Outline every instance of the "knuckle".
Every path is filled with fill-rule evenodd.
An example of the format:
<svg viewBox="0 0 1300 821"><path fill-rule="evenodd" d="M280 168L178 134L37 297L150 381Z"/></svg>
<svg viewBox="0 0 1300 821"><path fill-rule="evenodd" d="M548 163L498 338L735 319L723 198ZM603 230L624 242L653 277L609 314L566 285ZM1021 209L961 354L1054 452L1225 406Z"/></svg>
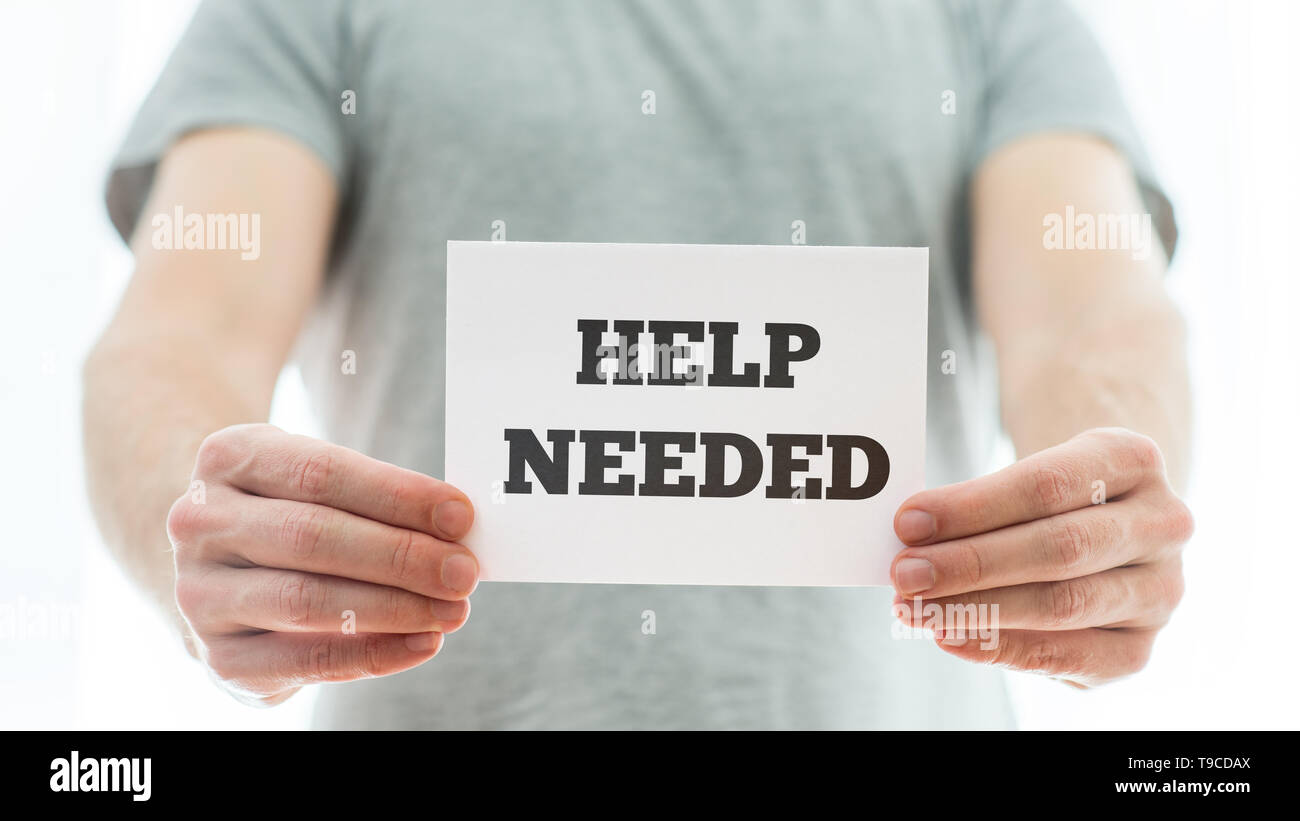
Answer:
<svg viewBox="0 0 1300 821"><path fill-rule="evenodd" d="M1177 608L1185 596L1186 588L1185 580L1181 572L1174 573L1168 584L1167 603L1171 611Z"/></svg>
<svg viewBox="0 0 1300 821"><path fill-rule="evenodd" d="M1133 534L1131 519L1114 516L1106 515L1092 519L1091 525L1094 536L1093 542L1098 548L1103 549L1121 546L1130 542Z"/></svg>
<svg viewBox="0 0 1300 821"><path fill-rule="evenodd" d="M1046 601L1044 611L1048 616L1051 626L1058 629L1080 625L1085 623L1091 611L1093 597L1085 584L1078 581L1073 580L1065 582L1050 584L1045 587Z"/></svg>
<svg viewBox="0 0 1300 821"><path fill-rule="evenodd" d="M963 635L968 638L977 635L981 628L981 609L984 605L985 597L979 593L964 594L959 601L952 602L943 608L942 619L944 629L953 631L958 635Z"/></svg>
<svg viewBox="0 0 1300 821"><path fill-rule="evenodd" d="M306 498L320 498L330 489L335 471L332 456L327 451L317 450L297 459L292 465L291 474L296 487Z"/></svg>
<svg viewBox="0 0 1300 821"><path fill-rule="evenodd" d="M300 664L301 668L307 677L314 680L323 681L331 681L340 678L338 669L339 659L339 646L334 636L322 636L306 644Z"/></svg>
<svg viewBox="0 0 1300 821"><path fill-rule="evenodd" d="M1025 643L1013 661L1013 665L1022 669L1046 673L1063 673L1062 654L1059 646L1056 642L1046 638L1035 638Z"/></svg>
<svg viewBox="0 0 1300 821"><path fill-rule="evenodd" d="M1190 509L1182 500L1175 497L1165 515L1166 524L1171 535L1176 542L1183 543L1189 540L1194 535L1195 529L1194 517Z"/></svg>
<svg viewBox="0 0 1300 821"><path fill-rule="evenodd" d="M292 575L281 582L277 590L277 603L280 620L284 623L296 627L305 627L312 623L314 615L318 612L320 603L319 592L320 586L308 576Z"/></svg>
<svg viewBox="0 0 1300 821"><path fill-rule="evenodd" d="M1030 486L1031 501L1044 510L1058 510L1067 506L1072 502L1077 484L1074 474L1065 466L1055 463L1048 463L1037 466L1031 475Z"/></svg>
<svg viewBox="0 0 1300 821"><path fill-rule="evenodd" d="M973 590L961 594L959 607L963 607L972 608L972 613L980 608L987 608L997 602L997 596L985 590Z"/></svg>
<svg viewBox="0 0 1300 821"><path fill-rule="evenodd" d="M409 483L399 480L394 481L386 481L383 486L382 496L385 500L385 507L388 512L388 522L401 522L401 515L403 511L408 509L415 504L414 493Z"/></svg>
<svg viewBox="0 0 1300 821"><path fill-rule="evenodd" d="M1185 594L1186 583L1180 567L1173 567L1168 571L1161 573L1158 577L1160 585L1160 602L1168 612L1172 612L1181 602Z"/></svg>
<svg viewBox="0 0 1300 821"><path fill-rule="evenodd" d="M174 586L174 594L177 607L186 620L193 623L195 617L201 612L207 601L207 589L189 573L178 573Z"/></svg>
<svg viewBox="0 0 1300 821"><path fill-rule="evenodd" d="M300 562L307 562L318 552L324 539L325 527L325 515L321 509L310 505L303 504L292 506L283 523L282 542L289 547L292 557Z"/></svg>
<svg viewBox="0 0 1300 821"><path fill-rule="evenodd" d="M959 542L959 552L960 560L958 564L961 576L967 586L973 587L981 583L983 576L984 563L979 548L969 541Z"/></svg>
<svg viewBox="0 0 1300 821"><path fill-rule="evenodd" d="M396 589L389 589L384 594L383 611L384 609L385 623L394 627L401 625L409 603L407 596L404 592Z"/></svg>
<svg viewBox="0 0 1300 821"><path fill-rule="evenodd" d="M187 494L181 496L174 501L168 512L166 520L166 527L168 538L174 546L179 546L187 543L199 536L202 532L204 527L204 510L206 506L195 502Z"/></svg>
<svg viewBox="0 0 1300 821"><path fill-rule="evenodd" d="M1139 640L1126 643L1122 654L1121 671L1125 674L1130 675L1140 672L1149 664L1154 646L1154 634L1142 635Z"/></svg>
<svg viewBox="0 0 1300 821"><path fill-rule="evenodd" d="M1081 566L1092 553L1094 538L1087 527L1070 518L1062 518L1049 525L1047 536L1049 561L1056 570L1065 573L1073 571Z"/></svg>
<svg viewBox="0 0 1300 821"><path fill-rule="evenodd" d="M1086 430L1076 436L1075 439L1085 439L1093 441L1096 446L1106 448L1124 447L1126 440L1126 436L1129 432L1123 428L1113 427L1095 427Z"/></svg>
<svg viewBox="0 0 1300 821"><path fill-rule="evenodd" d="M1164 462L1163 455L1157 443L1151 437L1133 432L1126 432L1126 447L1136 467L1143 473L1164 473Z"/></svg>
<svg viewBox="0 0 1300 821"><path fill-rule="evenodd" d="M359 673L367 677L377 677L385 674L385 642L384 637L376 634L365 634L360 643Z"/></svg>
<svg viewBox="0 0 1300 821"><path fill-rule="evenodd" d="M415 533L404 529L398 537L391 554L390 561L390 567L394 578L400 582L408 580L413 568L413 562L415 554Z"/></svg>
<svg viewBox="0 0 1300 821"><path fill-rule="evenodd" d="M998 667L1017 667L1020 662L1020 649L1006 635L999 639L998 645L994 649L989 658L989 663Z"/></svg>
<svg viewBox="0 0 1300 821"><path fill-rule="evenodd" d="M240 673L238 666L239 654L229 641L206 646L203 651L204 662L210 671L219 679L223 681L230 681L236 678Z"/></svg>
<svg viewBox="0 0 1300 821"><path fill-rule="evenodd" d="M233 471L248 455L248 448L244 432L238 428L224 428L208 435L201 443L196 456L196 474L208 476L224 475Z"/></svg>

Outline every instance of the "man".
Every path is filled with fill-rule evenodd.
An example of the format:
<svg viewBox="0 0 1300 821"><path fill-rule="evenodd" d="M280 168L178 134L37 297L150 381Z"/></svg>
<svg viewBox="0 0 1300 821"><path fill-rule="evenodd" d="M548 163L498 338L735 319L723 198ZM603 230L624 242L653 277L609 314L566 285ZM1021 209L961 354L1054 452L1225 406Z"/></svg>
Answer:
<svg viewBox="0 0 1300 821"><path fill-rule="evenodd" d="M1187 470L1188 395L1180 319L1160 282L1174 239L1172 220L1103 59L1081 23L1060 5L1043 3L467 3L232 2L203 4L129 133L109 180L108 208L138 263L119 310L86 362L86 448L92 498L108 545L186 632L191 650L233 694L274 705L309 683L328 682L316 708L319 727L1006 727L1012 722L999 667L1043 673L1086 688L1138 671L1182 592L1180 553L1192 520L1173 490ZM463 493L442 481L445 243L505 229L514 240L781 244L800 219L812 244L929 246L931 263L928 489L901 506L894 527L908 547L893 563L894 590L494 584L476 590L477 562L458 541L474 520ZM999 641L896 641L892 619L919 620L913 600L999 606ZM189 213L259 217L260 250L169 250L156 234L178 205ZM263 424L277 375L292 352L301 365L330 442L293 435ZM1134 231L1122 248L1052 241L1053 215L1081 215L1147 215L1160 243ZM997 395L1019 462L982 478L996 430ZM640 613L656 610L657 635L640 634Z"/></svg>

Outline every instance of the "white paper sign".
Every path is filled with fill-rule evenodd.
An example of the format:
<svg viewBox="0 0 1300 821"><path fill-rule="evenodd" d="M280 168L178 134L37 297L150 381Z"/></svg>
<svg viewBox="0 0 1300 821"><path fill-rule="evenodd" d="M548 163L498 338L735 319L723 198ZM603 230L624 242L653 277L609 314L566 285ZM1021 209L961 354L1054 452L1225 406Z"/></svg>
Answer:
<svg viewBox="0 0 1300 821"><path fill-rule="evenodd" d="M477 517L465 544L477 554L485 581L754 585L887 585L891 557L902 547L891 526L902 500L923 487L926 392L928 250L912 248L449 242L447 283L446 479L471 497Z"/></svg>

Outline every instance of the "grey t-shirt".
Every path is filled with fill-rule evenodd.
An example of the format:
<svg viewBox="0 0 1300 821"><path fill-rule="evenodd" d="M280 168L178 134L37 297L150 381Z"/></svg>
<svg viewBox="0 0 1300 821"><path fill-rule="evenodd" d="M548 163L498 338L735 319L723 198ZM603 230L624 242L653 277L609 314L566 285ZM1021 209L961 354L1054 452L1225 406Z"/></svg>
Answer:
<svg viewBox="0 0 1300 821"><path fill-rule="evenodd" d="M110 215L125 236L138 218L157 160L180 134L208 126L249 123L292 135L318 154L334 174L344 197L327 283L295 355L330 440L438 477L443 469L445 243L450 239L487 239L499 219L509 240L554 241L788 244L794 220L803 220L809 244L929 246L931 260L927 469L931 486L968 478L986 467L997 427L993 364L972 315L966 226L968 178L983 156L1007 141L1037 130L1074 130L1106 137L1129 156L1167 246L1173 237L1168 204L1157 190L1109 69L1081 21L1056 2L578 2L252 2L204 2L140 112L113 167L107 194ZM397 676L325 687L317 706L317 726L340 728L937 728L1006 727L1012 719L1000 672L953 660L926 641L894 639L888 589L746 588L484 583L474 595L472 616L433 662ZM957 351L957 373L940 373L941 351ZM354 375L339 368L345 349L357 355ZM646 609L655 611L655 634L641 631ZM345 91L355 92L355 113L344 113Z"/></svg>

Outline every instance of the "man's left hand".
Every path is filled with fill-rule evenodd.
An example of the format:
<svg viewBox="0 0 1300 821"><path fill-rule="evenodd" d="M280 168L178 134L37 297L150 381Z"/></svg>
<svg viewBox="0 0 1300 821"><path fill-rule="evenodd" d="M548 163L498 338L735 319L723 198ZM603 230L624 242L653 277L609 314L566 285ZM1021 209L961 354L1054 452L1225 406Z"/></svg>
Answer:
<svg viewBox="0 0 1300 821"><path fill-rule="evenodd" d="M1136 673L1147 663L1156 633L1166 624L1183 593L1181 550L1194 531L1191 513L1169 485L1160 448L1149 438L1121 428L1090 429L1062 444L1031 455L992 475L917 493L901 505L893 523L898 536L907 546L894 560L890 573L896 589L895 611L911 626L934 628L940 648L968 661L1045 674L1084 688ZM941 606L943 614L997 611L996 642L981 641L967 624L934 625L925 615L931 603ZM949 608L974 604L977 610Z"/></svg>

